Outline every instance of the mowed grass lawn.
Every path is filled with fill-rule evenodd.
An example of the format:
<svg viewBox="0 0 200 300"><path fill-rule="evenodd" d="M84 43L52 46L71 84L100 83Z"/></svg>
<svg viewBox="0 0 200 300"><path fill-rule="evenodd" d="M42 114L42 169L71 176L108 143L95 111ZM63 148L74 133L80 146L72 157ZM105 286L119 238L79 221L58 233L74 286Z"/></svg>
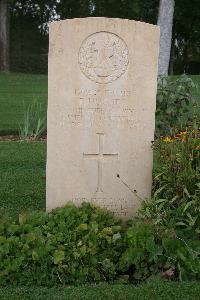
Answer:
<svg viewBox="0 0 200 300"><path fill-rule="evenodd" d="M0 134L17 134L19 129L19 125L22 120L23 116L24 108L36 98L40 103L43 103L45 110L47 105L47 75L38 75L22 74L12 73L8 74L0 73Z"/></svg>
<svg viewBox="0 0 200 300"><path fill-rule="evenodd" d="M11 287L5 288L0 289L0 299L3 300L196 300L200 299L200 284L197 282L185 283L175 283L155 282L153 283L149 283L136 286L132 285L128 285L116 284L115 285L101 284L89 286L71 287L57 287L52 288L38 287L15 288Z"/></svg>
<svg viewBox="0 0 200 300"><path fill-rule="evenodd" d="M0 216L7 214L11 215L15 215L24 211L31 210L39 210L45 208L45 176L46 154L46 142L0 142Z"/></svg>
<svg viewBox="0 0 200 300"><path fill-rule="evenodd" d="M35 99L44 104L44 110L47 106L47 93L48 86L47 82L48 80L47 75L38 75L22 74L12 73L8 74L0 73L0 134L17 134L19 130L19 125L22 121L24 109L24 104L25 107ZM190 76L194 81L200 85L200 76ZM197 95L200 103L200 88ZM177 76L174 77L177 78Z"/></svg>

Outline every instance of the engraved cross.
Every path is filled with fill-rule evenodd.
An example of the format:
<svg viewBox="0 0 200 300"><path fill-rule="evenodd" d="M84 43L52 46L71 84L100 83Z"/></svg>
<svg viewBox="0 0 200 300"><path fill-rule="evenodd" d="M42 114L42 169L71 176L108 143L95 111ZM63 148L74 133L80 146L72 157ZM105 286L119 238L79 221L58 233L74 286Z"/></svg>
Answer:
<svg viewBox="0 0 200 300"><path fill-rule="evenodd" d="M116 153L104 153L104 134L102 133L97 133L98 137L98 142L99 146L98 153L85 153L83 154L84 158L98 160L98 180L96 192L103 192L103 186L102 182L103 172L103 161L106 159L118 158L118 154Z"/></svg>

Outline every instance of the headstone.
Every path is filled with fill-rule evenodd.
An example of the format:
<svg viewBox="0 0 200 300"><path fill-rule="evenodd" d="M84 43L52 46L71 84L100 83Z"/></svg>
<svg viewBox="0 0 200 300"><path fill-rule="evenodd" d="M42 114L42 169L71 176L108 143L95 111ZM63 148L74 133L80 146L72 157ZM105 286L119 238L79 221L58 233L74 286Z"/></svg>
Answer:
<svg viewBox="0 0 200 300"><path fill-rule="evenodd" d="M71 201L78 205L84 202L90 202L98 206L107 208L117 216L126 219L134 215L141 203L142 199L150 197L152 178L152 162L153 158L151 146L154 134L157 80L157 73L159 38L159 30L157 26L129 20L102 18L86 18L61 21L50 23L49 76L48 126L47 169L47 195L46 204L47 210L62 206Z"/></svg>

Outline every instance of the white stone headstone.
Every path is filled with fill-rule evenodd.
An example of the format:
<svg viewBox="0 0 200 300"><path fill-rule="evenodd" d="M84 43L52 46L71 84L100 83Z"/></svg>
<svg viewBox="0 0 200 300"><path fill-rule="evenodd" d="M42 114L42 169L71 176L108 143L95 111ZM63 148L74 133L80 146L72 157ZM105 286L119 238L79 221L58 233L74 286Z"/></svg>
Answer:
<svg viewBox="0 0 200 300"><path fill-rule="evenodd" d="M48 128L47 167L47 195L46 204L47 210L62 206L71 201L78 205L85 201L90 202L98 206L107 208L117 216L127 219L133 216L143 199L150 196L152 179L152 164L153 158L151 143L154 137L159 39L159 30L157 26L129 20L102 18L88 18L84 19L74 19L50 23L49 77Z"/></svg>

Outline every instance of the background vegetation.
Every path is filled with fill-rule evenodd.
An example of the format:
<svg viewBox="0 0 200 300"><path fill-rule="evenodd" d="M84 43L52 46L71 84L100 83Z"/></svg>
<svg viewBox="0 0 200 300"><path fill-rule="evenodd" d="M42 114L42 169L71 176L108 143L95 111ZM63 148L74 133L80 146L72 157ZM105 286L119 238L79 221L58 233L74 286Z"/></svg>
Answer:
<svg viewBox="0 0 200 300"><path fill-rule="evenodd" d="M51 20L80 17L98 16L124 18L133 19L156 24L158 14L159 0L78 0L74 1L70 0L63 0L57 1L53 0L47 1L34 0L26 1L22 0L18 1L14 0L10 0L10 45L11 71L31 73L47 73L48 34L47 25L48 21ZM180 74L184 72L191 74L200 74L200 17L200 2L197 0L175 0L175 7L170 68L169 67L170 74Z"/></svg>

